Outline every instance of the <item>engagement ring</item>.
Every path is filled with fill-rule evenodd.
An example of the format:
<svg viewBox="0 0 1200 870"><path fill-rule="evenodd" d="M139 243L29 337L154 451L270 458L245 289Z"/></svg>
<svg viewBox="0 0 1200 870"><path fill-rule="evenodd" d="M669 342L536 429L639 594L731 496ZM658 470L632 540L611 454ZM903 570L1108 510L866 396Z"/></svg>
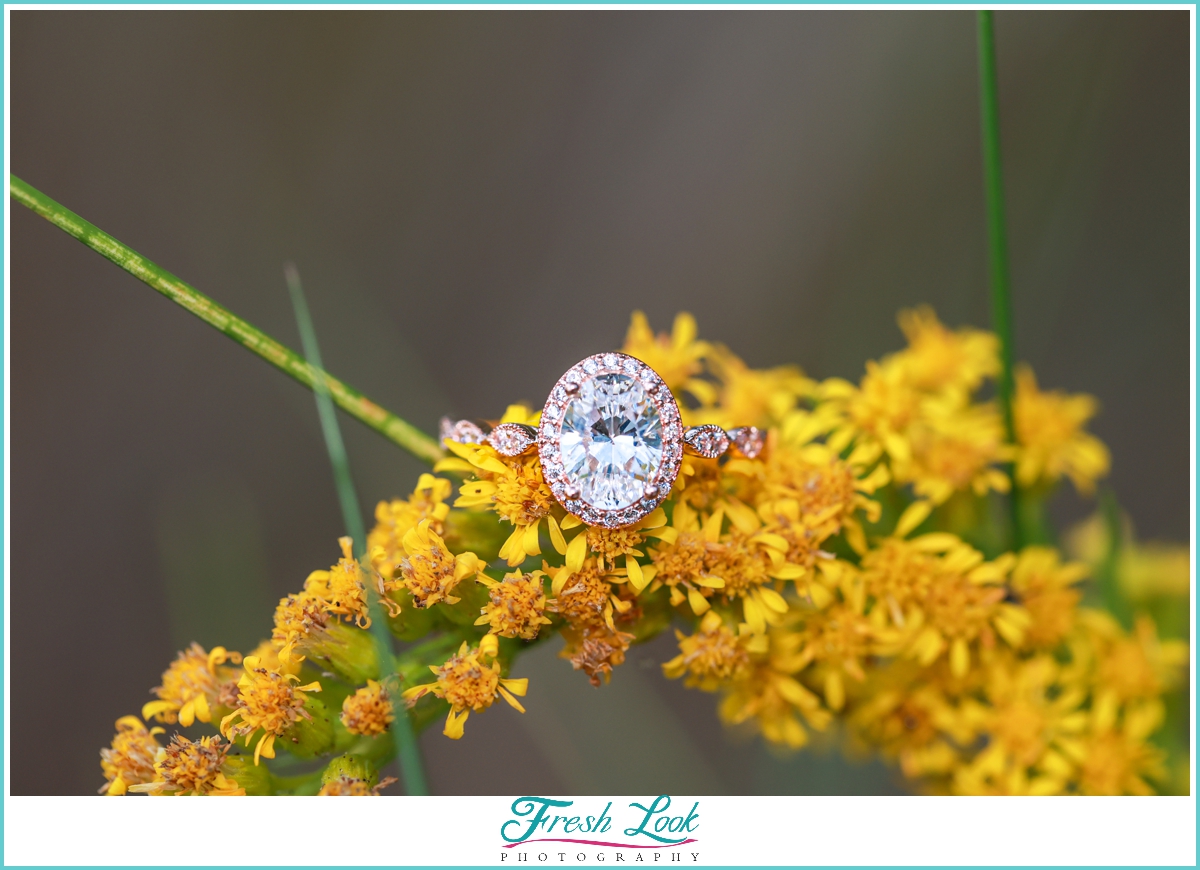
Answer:
<svg viewBox="0 0 1200 870"><path fill-rule="evenodd" d="M614 528L632 525L650 513L671 493L684 452L712 460L728 452L753 459L762 454L765 432L751 425L728 430L711 424L682 428L677 400L661 377L645 363L620 352L592 355L573 366L556 382L544 406L538 427L506 422L491 428L469 421L442 420L442 438L461 443L488 444L504 456L517 456L537 449L546 482L562 508L590 525Z"/></svg>

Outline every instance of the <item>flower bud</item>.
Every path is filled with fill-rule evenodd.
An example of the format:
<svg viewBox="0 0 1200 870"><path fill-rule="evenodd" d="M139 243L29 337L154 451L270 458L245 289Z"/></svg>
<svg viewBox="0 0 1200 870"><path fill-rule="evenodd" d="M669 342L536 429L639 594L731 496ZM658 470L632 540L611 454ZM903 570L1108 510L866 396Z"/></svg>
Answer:
<svg viewBox="0 0 1200 870"><path fill-rule="evenodd" d="M415 606L411 594L408 590L401 588L390 592L388 596L399 608L395 614L389 613L387 617L388 630L399 640L411 642L427 636L436 624L441 621L439 609L429 608L419 608Z"/></svg>
<svg viewBox="0 0 1200 870"><path fill-rule="evenodd" d="M329 751L333 745L333 729L332 716L324 702L312 695L305 695L304 700L304 711L309 715L299 719L280 736L277 745L300 758L312 758Z"/></svg>
<svg viewBox="0 0 1200 870"><path fill-rule="evenodd" d="M377 679L379 675L378 652L373 638L369 632L341 621L331 621L323 631L312 635L304 645L303 650L309 660L315 667L331 670L346 678L351 683L358 684L370 679Z"/></svg>
<svg viewBox="0 0 1200 870"><path fill-rule="evenodd" d="M273 794L273 789L270 772L266 765L255 765L252 756L236 755L228 755L221 766L222 773L228 778L236 781L237 785L245 790L246 794L260 796Z"/></svg>
<svg viewBox="0 0 1200 870"><path fill-rule="evenodd" d="M340 778L346 778L365 782L368 787L373 787L378 781L378 772L370 760L362 756L347 754L334 758L329 764L322 775L322 784L326 785Z"/></svg>

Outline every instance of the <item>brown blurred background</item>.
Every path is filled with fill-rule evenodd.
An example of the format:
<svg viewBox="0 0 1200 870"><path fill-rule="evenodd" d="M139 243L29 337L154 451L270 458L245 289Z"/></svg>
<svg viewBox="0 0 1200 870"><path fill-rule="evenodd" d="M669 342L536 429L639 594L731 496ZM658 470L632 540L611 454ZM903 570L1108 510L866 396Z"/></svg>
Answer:
<svg viewBox="0 0 1200 870"><path fill-rule="evenodd" d="M642 307L662 330L680 308L695 312L704 336L727 342L754 366L798 362L812 375L858 377L865 361L900 347L896 310L927 301L951 324L988 325L974 18L971 12L465 12L205 12L14 11L11 21L12 171L286 343L299 344L280 266L299 263L330 370L429 432L440 415L496 416L510 400L540 402L561 371L584 355L620 345L631 309ZM192 640L247 649L269 631L273 601L334 560L342 526L311 394L23 208L11 211L12 530L11 616L12 792L91 793L102 783L97 759L117 717L138 710L176 649ZM1115 455L1111 483L1144 538L1188 538L1189 36L1187 12L999 12L996 20L1018 356L1034 364L1044 385L1097 394L1105 409L1093 426ZM441 793L891 793L904 787L883 765L850 763L828 750L781 758L720 728L711 697L663 680L657 668L672 648L668 637L638 651L601 691L542 647L517 664L532 681L525 717L501 705L476 719L457 745L433 729L422 738L434 790ZM352 420L343 424L364 507L410 491L421 466ZM1065 523L1090 508L1065 494L1055 507Z"/></svg>

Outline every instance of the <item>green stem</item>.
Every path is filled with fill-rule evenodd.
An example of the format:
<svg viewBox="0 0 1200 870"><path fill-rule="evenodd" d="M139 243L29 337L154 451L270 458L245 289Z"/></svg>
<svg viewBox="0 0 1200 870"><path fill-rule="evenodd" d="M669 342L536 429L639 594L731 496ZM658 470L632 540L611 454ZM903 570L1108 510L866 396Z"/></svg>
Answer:
<svg viewBox="0 0 1200 870"><path fill-rule="evenodd" d="M318 413L334 476L341 509L348 533L354 540L356 553L365 551L365 528L349 466L349 462L331 397L323 382L314 377L314 389ZM298 273L294 265L288 262L285 266L285 277L301 337L301 342L307 362L313 372L320 372L323 367L316 335Z"/></svg>
<svg viewBox="0 0 1200 870"><path fill-rule="evenodd" d="M981 105L982 142L989 248L989 262L992 326L1000 341L1001 372L999 378L998 391L1008 443L1016 444L1016 432L1013 408L1014 378L1014 359L1012 329L1012 308L1010 295L1002 168L1000 151L997 74L994 39L993 11L981 9L978 13L978 33ZM1022 496L1017 484L1015 464L1010 464L1008 470L1011 487L1011 510L1013 545L1016 550L1022 546L1024 537L1020 504Z"/></svg>
<svg viewBox="0 0 1200 870"><path fill-rule="evenodd" d="M316 402L346 528L353 541L354 551L365 565L367 561L365 528L333 402L323 379L313 377ZM396 704L392 733L407 793L411 795L427 795L428 787L416 739L406 708L401 704ZM285 276L296 317L307 362L314 373L323 370L318 342L297 269L290 263L285 266ZM375 641L382 674L395 671L395 659L384 613L374 592L370 596L371 633Z"/></svg>
<svg viewBox="0 0 1200 870"><path fill-rule="evenodd" d="M242 345L310 389L314 389L318 380L323 382L334 402L349 414L420 459L432 463L442 457L442 451L436 441L407 422L384 409L335 377L308 365L301 356L232 313L178 278L155 264L15 176L10 174L10 193L13 199L35 212L162 294Z"/></svg>

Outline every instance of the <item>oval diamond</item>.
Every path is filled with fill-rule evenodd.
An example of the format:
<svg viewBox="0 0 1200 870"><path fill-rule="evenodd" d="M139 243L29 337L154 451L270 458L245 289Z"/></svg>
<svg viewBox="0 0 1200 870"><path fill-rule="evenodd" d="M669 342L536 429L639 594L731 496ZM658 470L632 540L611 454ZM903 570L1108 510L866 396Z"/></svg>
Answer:
<svg viewBox="0 0 1200 870"><path fill-rule="evenodd" d="M587 378L565 408L559 442L566 478L577 483L582 501L602 510L621 510L642 499L647 485L655 479L663 458L662 423L658 409L638 379L627 374L607 373Z"/></svg>
<svg viewBox="0 0 1200 870"><path fill-rule="evenodd" d="M542 412L538 449L544 476L562 507L590 525L614 528L635 523L652 512L670 492L680 470L682 431L678 406L670 391L662 387L661 378L646 364L621 352L589 356L561 376ZM555 398L560 387L566 395L565 403Z"/></svg>

